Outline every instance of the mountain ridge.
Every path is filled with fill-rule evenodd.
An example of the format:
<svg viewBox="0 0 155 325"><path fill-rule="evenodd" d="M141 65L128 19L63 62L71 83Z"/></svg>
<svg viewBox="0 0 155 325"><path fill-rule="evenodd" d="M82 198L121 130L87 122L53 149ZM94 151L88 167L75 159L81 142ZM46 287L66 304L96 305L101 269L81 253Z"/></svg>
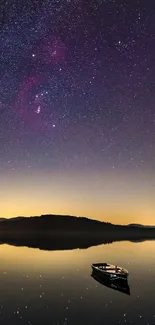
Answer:
<svg viewBox="0 0 155 325"><path fill-rule="evenodd" d="M117 241L124 241L126 240L135 242L145 240L150 240L155 239L155 228L135 227L131 226L117 225L87 218L85 217L80 217L56 215L40 215L42 216L24 217L18 217L1 220L0 225L0 244L7 244L17 246L24 246L48 250L57 250L81 248L85 248L96 245L100 245L104 243L109 243Z"/></svg>
<svg viewBox="0 0 155 325"><path fill-rule="evenodd" d="M69 215L65 215L45 214L45 215L25 217L21 216L10 218L0 218L0 234L3 232L13 231L14 232L20 231L25 232L41 232L45 231L47 232L52 231L52 232L56 231L60 231L64 233L67 232L76 232L80 231L89 232L101 232L110 231L114 232L121 231L126 232L133 231L131 232L139 231L143 231L147 229L152 230L155 228L150 226L147 227L137 224L122 225L109 223L109 222L100 221L95 219L90 219L86 217L73 216Z"/></svg>
<svg viewBox="0 0 155 325"><path fill-rule="evenodd" d="M63 217L66 221L70 221L72 222L76 220L76 221L80 222L82 221L87 222L91 224L92 223L104 226L107 225L107 226L122 227L128 227L147 228L155 228L155 226L139 224L137 223L131 223L126 225L124 224L116 224L99 220L86 217L82 216L65 215L47 214L42 214L44 215L36 216L20 216L8 218L6 217L2 217L0 218L0 222L6 221L4 222L19 221L24 220L27 222L32 220L36 220L44 218L44 221L47 221L47 218L51 218L51 220L52 222L54 218L57 221L63 220Z"/></svg>

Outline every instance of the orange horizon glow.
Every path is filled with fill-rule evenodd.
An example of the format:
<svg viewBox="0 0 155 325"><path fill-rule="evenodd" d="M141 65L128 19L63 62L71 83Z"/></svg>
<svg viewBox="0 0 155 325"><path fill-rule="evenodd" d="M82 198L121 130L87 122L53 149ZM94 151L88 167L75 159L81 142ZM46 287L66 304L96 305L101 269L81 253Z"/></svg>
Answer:
<svg viewBox="0 0 155 325"><path fill-rule="evenodd" d="M19 216L38 216L44 214L52 214L65 215L82 216L103 221L117 224L140 223L147 225L154 225L155 208L154 195L152 190L154 182L154 176L139 172L125 172L111 171L107 169L102 172L94 172L86 171L80 173L71 171L53 173L38 171L21 174L16 172L12 174L2 176L0 187L1 194L0 213L0 217L5 217L9 218Z"/></svg>

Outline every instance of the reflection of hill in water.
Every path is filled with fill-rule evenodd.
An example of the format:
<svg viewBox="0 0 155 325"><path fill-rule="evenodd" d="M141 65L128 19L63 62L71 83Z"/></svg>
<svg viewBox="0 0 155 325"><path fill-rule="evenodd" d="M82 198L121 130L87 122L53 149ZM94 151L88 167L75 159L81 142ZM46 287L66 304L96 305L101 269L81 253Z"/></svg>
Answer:
<svg viewBox="0 0 155 325"><path fill-rule="evenodd" d="M85 249L90 247L93 246L101 245L103 242L103 240L94 239L94 240L87 238L76 237L76 239L74 236L69 238L61 236L61 237L54 236L51 238L45 238L47 237L39 238L29 238L5 239L0 243L3 244L7 244L17 246L26 246L32 248L37 248L43 250L64 250L81 249ZM109 241L110 242L106 242L106 244L111 242Z"/></svg>
<svg viewBox="0 0 155 325"><path fill-rule="evenodd" d="M110 238L105 240L103 239L95 239L76 237L68 237L70 238L62 237L58 237L52 236L54 237L48 239L44 237L45 238L25 238L9 239L7 238L0 242L0 244L6 244L16 246L25 246L31 248L37 248L41 250L52 250L50 251L57 250L63 250L82 249L86 249L93 246L96 246L104 244L110 244L117 241L124 241L125 239L120 240L110 239ZM148 239L142 239L133 242L137 243L135 242L141 242L146 240Z"/></svg>
<svg viewBox="0 0 155 325"><path fill-rule="evenodd" d="M92 246L111 243L115 241L121 241L128 240L136 242L151 239L155 239L155 229L148 229L125 226L114 225L107 223L89 219L69 216L59 216L45 215L47 216L25 218L21 217L1 220L0 225L0 239L1 243L5 243L17 246L24 246L48 250L63 250L81 248L87 248Z"/></svg>

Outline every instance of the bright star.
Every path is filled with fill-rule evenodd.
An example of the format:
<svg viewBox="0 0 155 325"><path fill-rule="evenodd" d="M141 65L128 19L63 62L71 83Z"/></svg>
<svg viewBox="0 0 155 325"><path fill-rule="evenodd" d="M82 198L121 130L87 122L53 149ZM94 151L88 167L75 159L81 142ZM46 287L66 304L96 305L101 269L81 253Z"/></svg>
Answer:
<svg viewBox="0 0 155 325"><path fill-rule="evenodd" d="M41 108L42 107L38 106L36 113L39 114L41 110Z"/></svg>

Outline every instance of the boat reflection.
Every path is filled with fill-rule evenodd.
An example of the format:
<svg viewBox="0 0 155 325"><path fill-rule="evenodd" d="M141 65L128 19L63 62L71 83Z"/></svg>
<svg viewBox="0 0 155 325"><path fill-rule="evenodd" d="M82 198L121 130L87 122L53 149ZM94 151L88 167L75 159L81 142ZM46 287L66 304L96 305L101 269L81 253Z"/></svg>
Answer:
<svg viewBox="0 0 155 325"><path fill-rule="evenodd" d="M94 272L92 272L91 276L99 283L114 290L121 292L125 294L130 295L130 288L128 284L128 282L129 281L120 279L116 279L110 280L112 279L105 277L107 276L102 275L102 277L98 275Z"/></svg>

